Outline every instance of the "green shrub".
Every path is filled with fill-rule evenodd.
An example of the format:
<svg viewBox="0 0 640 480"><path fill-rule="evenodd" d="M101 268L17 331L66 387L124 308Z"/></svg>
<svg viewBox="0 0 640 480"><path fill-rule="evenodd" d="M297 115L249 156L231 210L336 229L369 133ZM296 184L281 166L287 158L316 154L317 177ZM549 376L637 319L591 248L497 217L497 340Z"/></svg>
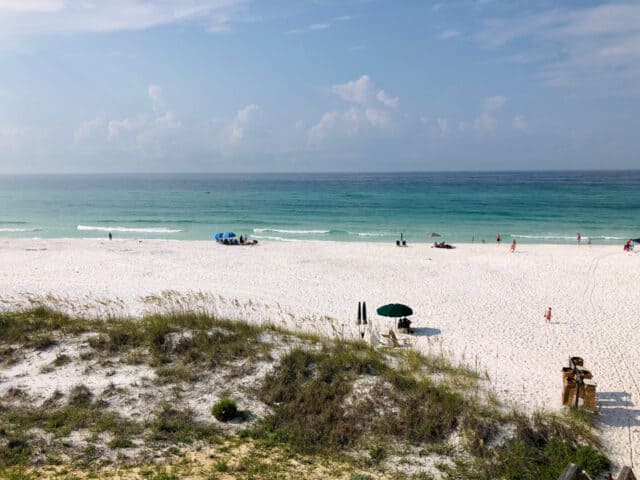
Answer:
<svg viewBox="0 0 640 480"><path fill-rule="evenodd" d="M0 449L0 467L4 467L18 465L24 465L32 454L32 449L30 445L30 438L22 434L10 434L7 438L5 446Z"/></svg>
<svg viewBox="0 0 640 480"><path fill-rule="evenodd" d="M237 417L238 415L238 411L237 406L234 400L225 397L218 401L212 408L212 415L218 420L223 422L227 422Z"/></svg>
<svg viewBox="0 0 640 480"><path fill-rule="evenodd" d="M127 448L131 448L135 446L133 442L128 438L121 436L117 436L108 443L109 448L114 449Z"/></svg>

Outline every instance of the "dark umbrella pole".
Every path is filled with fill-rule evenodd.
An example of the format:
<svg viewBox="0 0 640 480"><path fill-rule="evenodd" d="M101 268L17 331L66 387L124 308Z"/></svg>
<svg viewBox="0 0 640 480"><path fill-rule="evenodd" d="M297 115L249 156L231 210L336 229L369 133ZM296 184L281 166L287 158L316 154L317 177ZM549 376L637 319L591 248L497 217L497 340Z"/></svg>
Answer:
<svg viewBox="0 0 640 480"><path fill-rule="evenodd" d="M366 302L362 302L362 326L367 325L367 319ZM361 337L364 338L365 333L364 328L362 334L361 332Z"/></svg>

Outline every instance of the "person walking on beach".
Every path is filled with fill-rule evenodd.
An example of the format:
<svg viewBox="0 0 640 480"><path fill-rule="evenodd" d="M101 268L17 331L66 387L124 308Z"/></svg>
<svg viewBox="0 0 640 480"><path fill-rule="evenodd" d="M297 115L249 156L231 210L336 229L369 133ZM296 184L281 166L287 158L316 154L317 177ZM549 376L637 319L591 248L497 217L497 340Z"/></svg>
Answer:
<svg viewBox="0 0 640 480"><path fill-rule="evenodd" d="M577 236L577 242L579 246L581 243L581 235L578 231Z"/></svg>
<svg viewBox="0 0 640 480"><path fill-rule="evenodd" d="M501 236L499 232L496 236L496 241L499 245L501 241Z"/></svg>
<svg viewBox="0 0 640 480"><path fill-rule="evenodd" d="M551 321L552 312L550 311L552 310L551 307L548 307L544 315L545 319L546 319L546 323L550 323Z"/></svg>
<svg viewBox="0 0 640 480"><path fill-rule="evenodd" d="M513 239L510 250L511 250L512 253L514 253L516 249L516 241L517 240Z"/></svg>
<svg viewBox="0 0 640 480"><path fill-rule="evenodd" d="M109 240L112 240L112 233L110 232L109 231L108 236Z"/></svg>

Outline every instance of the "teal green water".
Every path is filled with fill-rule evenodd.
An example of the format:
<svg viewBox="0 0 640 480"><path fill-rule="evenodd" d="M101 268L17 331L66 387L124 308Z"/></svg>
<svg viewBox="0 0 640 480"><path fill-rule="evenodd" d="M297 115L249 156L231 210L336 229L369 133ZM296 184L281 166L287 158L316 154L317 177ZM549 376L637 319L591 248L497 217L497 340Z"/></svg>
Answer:
<svg viewBox="0 0 640 480"><path fill-rule="evenodd" d="M166 238L188 240L210 239L212 233L229 230L264 241L330 240L335 241L395 241L402 233L409 242L432 242L427 233L436 232L449 242L493 240L498 232L505 241L561 243L575 241L577 231L594 243L620 243L626 239L640 237L640 171L623 172L547 172L447 173L333 174L256 174L148 175L0 176L0 237L79 238L106 237L109 231L117 238Z"/></svg>

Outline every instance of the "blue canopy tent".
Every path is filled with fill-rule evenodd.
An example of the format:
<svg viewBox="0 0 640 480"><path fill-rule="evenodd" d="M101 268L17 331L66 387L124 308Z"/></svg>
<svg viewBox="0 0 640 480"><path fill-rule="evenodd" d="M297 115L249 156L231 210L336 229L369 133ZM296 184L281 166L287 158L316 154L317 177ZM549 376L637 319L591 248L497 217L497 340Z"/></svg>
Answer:
<svg viewBox="0 0 640 480"><path fill-rule="evenodd" d="M224 239L228 239L235 238L236 234L232 232L226 232L222 233L216 233L212 236L216 241L220 241Z"/></svg>

